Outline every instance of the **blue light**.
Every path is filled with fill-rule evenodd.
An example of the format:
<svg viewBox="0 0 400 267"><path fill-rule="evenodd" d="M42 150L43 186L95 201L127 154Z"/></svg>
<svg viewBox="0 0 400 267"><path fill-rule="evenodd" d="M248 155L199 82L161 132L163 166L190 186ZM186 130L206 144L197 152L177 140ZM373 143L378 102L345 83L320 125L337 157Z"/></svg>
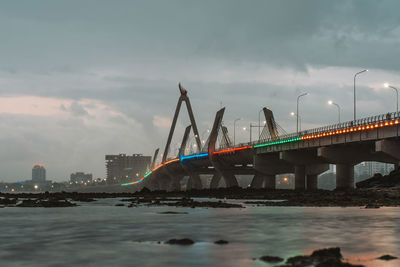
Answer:
<svg viewBox="0 0 400 267"><path fill-rule="evenodd" d="M23 181L19 181L16 183L23 184Z"/></svg>
<svg viewBox="0 0 400 267"><path fill-rule="evenodd" d="M181 153L180 157L181 163L183 160L190 159L196 159L201 158L208 157L208 153L204 153L202 154L196 154L185 156L184 157Z"/></svg>

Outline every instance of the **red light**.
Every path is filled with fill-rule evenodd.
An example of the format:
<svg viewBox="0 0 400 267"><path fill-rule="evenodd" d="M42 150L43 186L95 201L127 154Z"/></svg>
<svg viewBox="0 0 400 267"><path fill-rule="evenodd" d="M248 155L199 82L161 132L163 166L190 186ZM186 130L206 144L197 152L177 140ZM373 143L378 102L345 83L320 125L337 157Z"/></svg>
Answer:
<svg viewBox="0 0 400 267"><path fill-rule="evenodd" d="M244 150L252 147L245 146L247 147L242 147L230 149L223 150L221 151L217 151L212 154L216 154L227 153L232 152L240 150Z"/></svg>

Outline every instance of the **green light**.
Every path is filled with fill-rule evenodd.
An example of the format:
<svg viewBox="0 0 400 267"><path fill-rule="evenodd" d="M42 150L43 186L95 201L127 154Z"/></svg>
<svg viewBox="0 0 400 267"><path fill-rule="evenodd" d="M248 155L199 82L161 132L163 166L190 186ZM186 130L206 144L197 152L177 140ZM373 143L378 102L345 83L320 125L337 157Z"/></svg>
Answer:
<svg viewBox="0 0 400 267"><path fill-rule="evenodd" d="M148 177L152 172L153 171L150 171L144 175L144 178Z"/></svg>
<svg viewBox="0 0 400 267"><path fill-rule="evenodd" d="M300 141L301 139L301 137L297 137L293 138L282 140L272 142L256 145L253 147L256 148L268 146L276 145L286 143Z"/></svg>
<svg viewBox="0 0 400 267"><path fill-rule="evenodd" d="M121 184L121 186L127 186L132 184L132 182L129 183Z"/></svg>

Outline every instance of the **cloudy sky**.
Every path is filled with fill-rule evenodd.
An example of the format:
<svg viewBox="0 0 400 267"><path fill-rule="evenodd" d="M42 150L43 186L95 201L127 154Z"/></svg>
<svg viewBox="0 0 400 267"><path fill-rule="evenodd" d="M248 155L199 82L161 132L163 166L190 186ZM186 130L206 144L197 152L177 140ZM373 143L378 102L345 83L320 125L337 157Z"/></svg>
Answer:
<svg viewBox="0 0 400 267"><path fill-rule="evenodd" d="M241 128L258 121L258 111L265 105L274 111L276 120L287 132L295 131L295 120L289 113L295 111L297 95L304 92L310 93L301 102L300 112L303 129L317 127L337 122L337 109L326 104L330 98L342 106L342 120L351 120L353 115L353 77L355 73L366 68L371 71L358 76L357 105L358 118L395 110L395 96L393 91L383 88L382 83L389 82L400 87L400 4L399 0L329 1L312 0L294 1L188 1L162 0L134 1L70 0L66 1L42 0L0 1L0 181L13 181L31 178L32 163L43 163L47 169L48 178L58 181L66 180L73 171L92 172L95 177L105 177L104 155L116 153L142 153L151 156L155 148L164 146L179 93L176 85L181 81L188 90L200 132L204 133L211 126L216 111L222 106L226 107L224 122L232 133L233 120L239 117L237 135L238 142L248 141L250 135ZM180 141L183 129L188 123L187 115L183 111L173 143L172 151Z"/></svg>

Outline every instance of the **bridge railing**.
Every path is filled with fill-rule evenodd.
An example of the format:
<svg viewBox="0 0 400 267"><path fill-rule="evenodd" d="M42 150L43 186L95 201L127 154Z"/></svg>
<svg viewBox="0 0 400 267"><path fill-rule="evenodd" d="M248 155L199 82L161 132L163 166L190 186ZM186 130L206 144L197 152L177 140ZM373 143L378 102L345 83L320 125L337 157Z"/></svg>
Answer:
<svg viewBox="0 0 400 267"><path fill-rule="evenodd" d="M252 146L260 144L282 140L291 139L298 137L318 134L326 132L341 130L350 128L355 127L364 126L370 124L374 124L388 121L392 120L399 119L399 114L396 112L389 112L389 113L377 115L346 122L329 125L312 129L301 131L297 133L293 133L279 136L278 138L272 138L262 139L246 143L241 143L229 148L235 148L239 147ZM221 147L218 149L225 149L229 147Z"/></svg>

